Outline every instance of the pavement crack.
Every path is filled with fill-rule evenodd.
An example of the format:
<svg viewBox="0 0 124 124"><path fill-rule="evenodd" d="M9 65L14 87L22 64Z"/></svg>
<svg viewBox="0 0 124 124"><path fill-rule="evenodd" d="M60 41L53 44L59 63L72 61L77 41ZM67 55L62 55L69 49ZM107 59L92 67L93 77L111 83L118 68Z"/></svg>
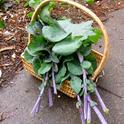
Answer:
<svg viewBox="0 0 124 124"><path fill-rule="evenodd" d="M100 89L105 91L112 95L113 95L119 98L124 99L124 97L121 96L116 94L111 91L109 91L109 90L104 88L100 86L97 87L100 88Z"/></svg>

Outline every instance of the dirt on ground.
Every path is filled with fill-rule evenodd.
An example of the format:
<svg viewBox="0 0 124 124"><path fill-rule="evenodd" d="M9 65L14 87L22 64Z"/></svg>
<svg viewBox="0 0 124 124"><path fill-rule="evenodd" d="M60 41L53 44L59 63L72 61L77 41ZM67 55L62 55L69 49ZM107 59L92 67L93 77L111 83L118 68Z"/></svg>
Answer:
<svg viewBox="0 0 124 124"><path fill-rule="evenodd" d="M7 10L4 10L1 6L0 11L0 18L1 18L5 21L6 25L6 28L2 30L0 30L0 87L2 87L8 85L8 83L19 71L23 69L22 63L20 57L21 54L26 46L27 42L27 37L26 26L29 22L30 21L27 15L31 9L28 7L29 8L24 7L25 1L26 0L20 0L19 4L16 3L10 0L6 0L6 2L8 6ZM111 11L114 11L119 9L124 8L124 0L100 0L95 2L94 5L89 6L89 5L81 1L84 1L82 0L73 0L80 3L86 6L96 13L99 18L103 21L105 21L109 18L108 15ZM78 17L82 16L80 11L74 13L70 8L69 12L71 13L71 17L77 22L79 22L83 19L82 18L78 18L77 20L77 15ZM54 17L64 14L66 14L62 7L58 9L56 9L53 14Z"/></svg>

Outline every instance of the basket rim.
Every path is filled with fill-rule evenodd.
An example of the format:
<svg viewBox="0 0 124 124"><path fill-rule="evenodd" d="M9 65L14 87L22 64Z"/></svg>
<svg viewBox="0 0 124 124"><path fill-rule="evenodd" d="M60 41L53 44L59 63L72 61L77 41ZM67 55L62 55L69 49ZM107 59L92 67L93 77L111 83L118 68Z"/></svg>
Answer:
<svg viewBox="0 0 124 124"><path fill-rule="evenodd" d="M58 2L63 2L69 4L78 8L79 9L80 9L88 15L97 23L101 30L103 34L104 47L103 54L100 54L103 56L101 61L94 73L91 79L94 80L96 79L99 74L100 74L104 67L107 61L109 53L109 49L110 45L109 42L109 38L106 30L105 27L102 22L96 14L86 7L76 2L69 0L54 0ZM32 21L36 20L37 16L43 7L47 5L52 0L45 0L41 2L35 10L35 12L33 14L31 21ZM32 42L31 41L31 34L29 34L28 37L28 43Z"/></svg>

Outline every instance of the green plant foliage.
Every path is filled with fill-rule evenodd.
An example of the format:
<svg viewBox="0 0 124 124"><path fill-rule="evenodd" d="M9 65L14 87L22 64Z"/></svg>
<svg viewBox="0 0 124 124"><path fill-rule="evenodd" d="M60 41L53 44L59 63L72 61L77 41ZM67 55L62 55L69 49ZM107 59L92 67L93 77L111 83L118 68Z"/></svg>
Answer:
<svg viewBox="0 0 124 124"><path fill-rule="evenodd" d="M35 9L39 4L40 4L41 0L29 0L28 2L29 6Z"/></svg>
<svg viewBox="0 0 124 124"><path fill-rule="evenodd" d="M44 74L50 70L52 66L52 64L48 63L41 63L41 67L39 68L38 73L40 75Z"/></svg>
<svg viewBox="0 0 124 124"><path fill-rule="evenodd" d="M48 40L52 42L58 42L62 40L68 36L70 34L67 33L59 27L56 25L52 25L54 26L44 26L42 30L43 36Z"/></svg>
<svg viewBox="0 0 124 124"><path fill-rule="evenodd" d="M95 1L93 0L85 0L86 3L90 5L94 4Z"/></svg>
<svg viewBox="0 0 124 124"><path fill-rule="evenodd" d="M79 94L80 90L81 92L82 85L82 81L79 77L75 76L71 76L70 84L72 88L76 94Z"/></svg>
<svg viewBox="0 0 124 124"><path fill-rule="evenodd" d="M57 88L61 88L63 81L68 80L70 83L70 85L76 94L82 95L84 94L84 90L82 90L84 85L83 75L85 69L87 78L86 81L87 88L87 92L91 93L94 92L94 83L92 82L88 79L94 72L97 66L97 62L95 57L92 53L91 48L92 50L92 44L94 44L98 42L102 35L101 31L98 29L93 27L93 21L88 21L77 24L71 23L73 22L69 19L57 20L53 18L52 19L51 12L57 4L54 2L50 2L50 4L44 7L39 14L37 20L32 22L27 26L27 30L31 35L31 41L28 45L23 55L26 60L33 65L34 70L36 74L41 75L42 75L43 78L48 72L49 74L48 78L54 82L57 86ZM36 2L36 4L34 2L34 0L33 0L31 1L30 2L30 6L34 8L39 1ZM82 57L83 62L81 62L80 63L78 54L80 54ZM54 80L53 78L53 74L55 78Z"/></svg>
<svg viewBox="0 0 124 124"><path fill-rule="evenodd" d="M65 66L66 65L62 65L62 66L59 71L57 75L56 74L56 79L57 83L61 83L62 77L63 79L65 75L67 70Z"/></svg>
<svg viewBox="0 0 124 124"><path fill-rule="evenodd" d="M43 37L42 35L37 35L39 36L33 36L32 40L29 44L28 47L29 51L33 54L37 54L37 53L46 49L45 46L46 41Z"/></svg>
<svg viewBox="0 0 124 124"><path fill-rule="evenodd" d="M75 75L81 75L82 74L82 70L80 65L77 61L73 61L71 62L67 62L68 71L72 74Z"/></svg>
<svg viewBox="0 0 124 124"><path fill-rule="evenodd" d="M59 43L55 44L55 45L52 50L54 52L57 54L66 56L71 54L77 51L82 44L82 40L81 42L80 39L74 38L67 38L65 39Z"/></svg>
<svg viewBox="0 0 124 124"><path fill-rule="evenodd" d="M37 21L32 21L34 22L30 22L30 23L27 27L27 32L34 35L38 35L42 34L42 24L41 23Z"/></svg>
<svg viewBox="0 0 124 124"><path fill-rule="evenodd" d="M5 23L1 18L0 20L0 29L4 29L5 27Z"/></svg>
<svg viewBox="0 0 124 124"><path fill-rule="evenodd" d="M61 28L67 32L72 34L72 36L83 36L86 40L88 36L94 35L93 26L92 28L93 21L81 22L83 23L77 24L73 24L68 18L67 20L63 20L59 21L58 22Z"/></svg>
<svg viewBox="0 0 124 124"><path fill-rule="evenodd" d="M4 2L4 0L0 0L0 7Z"/></svg>

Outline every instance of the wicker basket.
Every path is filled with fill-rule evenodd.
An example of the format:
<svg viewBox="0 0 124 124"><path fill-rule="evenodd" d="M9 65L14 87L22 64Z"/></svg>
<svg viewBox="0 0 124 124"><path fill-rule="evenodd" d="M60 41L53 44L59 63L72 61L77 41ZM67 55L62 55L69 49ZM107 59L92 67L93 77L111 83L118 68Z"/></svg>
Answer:
<svg viewBox="0 0 124 124"><path fill-rule="evenodd" d="M101 72L102 71L104 67L108 56L109 48L109 42L107 33L103 24L100 20L92 11L85 7L77 3L70 0L55 0L57 1L66 3L76 7L80 9L81 9L82 12L84 12L94 20L98 25L102 31L104 38L104 50L103 54L98 52L94 50L92 50L92 55L93 53L96 57L98 65L97 68L94 73L92 77L90 78L93 80L95 80ZM73 98L75 98L76 95L70 86L68 81L65 81L62 86L59 90L65 94ZM27 63L27 61L22 57L21 56L23 64L25 69L34 76L39 79L41 79L41 77L35 74L35 71L34 73L33 68L31 64ZM50 1L51 0L44 0L37 8L34 13L31 21L32 21L36 20L37 16L43 7L47 5ZM31 35L29 33L28 40L30 44L31 39Z"/></svg>

